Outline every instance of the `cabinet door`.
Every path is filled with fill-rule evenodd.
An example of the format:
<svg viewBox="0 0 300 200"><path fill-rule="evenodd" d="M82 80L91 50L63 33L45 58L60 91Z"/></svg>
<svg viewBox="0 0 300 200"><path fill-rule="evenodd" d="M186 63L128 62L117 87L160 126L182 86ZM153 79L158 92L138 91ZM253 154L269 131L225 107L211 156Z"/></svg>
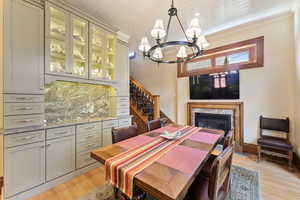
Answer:
<svg viewBox="0 0 300 200"><path fill-rule="evenodd" d="M69 137L65 137L48 141L46 143L46 180L49 181L58 177L66 174L75 170L75 136L71 136Z"/></svg>
<svg viewBox="0 0 300 200"><path fill-rule="evenodd" d="M99 27L93 24L90 24L89 31L90 36L89 45L89 78L95 80L100 80L105 79L105 74L103 73L104 63L104 31Z"/></svg>
<svg viewBox="0 0 300 200"><path fill-rule="evenodd" d="M4 174L5 180L5 196L9 197L18 193L29 189L44 183L45 181L45 144L46 143L42 142L37 143L15 147L13 148L9 148L5 150L5 176Z"/></svg>
<svg viewBox="0 0 300 200"><path fill-rule="evenodd" d="M112 129L110 128L106 128L104 129L103 130L102 134L103 140L102 138L103 143L103 147L107 146L112 144L112 132L111 134Z"/></svg>
<svg viewBox="0 0 300 200"><path fill-rule="evenodd" d="M70 44L69 46L70 40L69 36L70 34L70 14L59 8L49 4L50 3L46 3L46 23L45 27L46 35L45 58L46 68L46 72L51 74L66 75L70 75L73 73L67 68L70 64Z"/></svg>
<svg viewBox="0 0 300 200"><path fill-rule="evenodd" d="M118 41L116 47L116 52L118 56L117 55L116 62L116 72L117 72L116 76L118 83L118 96L129 96L129 61L128 57L129 49L126 45Z"/></svg>
<svg viewBox="0 0 300 200"><path fill-rule="evenodd" d="M72 40L71 49L72 54L71 67L72 67L71 71L73 76L84 78L88 78L88 22L80 18L73 15L71 15L71 29L72 37L71 35Z"/></svg>
<svg viewBox="0 0 300 200"><path fill-rule="evenodd" d="M5 83L5 93L11 93L36 94L42 94L44 87L44 13L43 9L32 5L21 0L13 0L9 1L6 1L5 28L5 65L5 77L4 75Z"/></svg>

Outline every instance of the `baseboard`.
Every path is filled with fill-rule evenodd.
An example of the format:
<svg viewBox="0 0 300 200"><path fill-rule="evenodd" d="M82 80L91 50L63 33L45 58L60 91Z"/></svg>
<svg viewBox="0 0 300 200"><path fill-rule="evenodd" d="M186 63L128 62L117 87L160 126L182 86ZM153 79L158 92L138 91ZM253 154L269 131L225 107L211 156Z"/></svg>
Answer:
<svg viewBox="0 0 300 200"><path fill-rule="evenodd" d="M252 144L244 143L243 146L243 152L251 154L255 154L256 155L258 150L257 149L257 145L256 144Z"/></svg>
<svg viewBox="0 0 300 200"><path fill-rule="evenodd" d="M77 176L81 175L91 170L101 166L101 164L97 162L97 163L90 165L84 168L82 168L68 174L46 183L36 187L24 192L18 194L12 197L6 198L4 199L7 200L26 200L36 195L48 190L58 185L66 182ZM4 189L4 194L5 192L5 187Z"/></svg>
<svg viewBox="0 0 300 200"><path fill-rule="evenodd" d="M250 154L257 155L258 150L256 149L258 149L256 144L252 144L244 143L243 148L243 152L246 153ZM295 166L300 170L300 159L298 155L294 152L293 159L294 157L293 161ZM283 158L278 158L281 159Z"/></svg>

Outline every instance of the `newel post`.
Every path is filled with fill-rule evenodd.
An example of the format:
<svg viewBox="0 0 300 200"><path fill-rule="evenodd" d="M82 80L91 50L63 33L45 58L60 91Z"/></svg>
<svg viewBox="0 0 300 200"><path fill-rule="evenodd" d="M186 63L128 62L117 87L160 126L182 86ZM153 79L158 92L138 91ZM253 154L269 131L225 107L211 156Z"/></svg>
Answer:
<svg viewBox="0 0 300 200"><path fill-rule="evenodd" d="M158 95L154 95L152 96L153 102L153 115L154 119L156 119L160 118L160 96Z"/></svg>

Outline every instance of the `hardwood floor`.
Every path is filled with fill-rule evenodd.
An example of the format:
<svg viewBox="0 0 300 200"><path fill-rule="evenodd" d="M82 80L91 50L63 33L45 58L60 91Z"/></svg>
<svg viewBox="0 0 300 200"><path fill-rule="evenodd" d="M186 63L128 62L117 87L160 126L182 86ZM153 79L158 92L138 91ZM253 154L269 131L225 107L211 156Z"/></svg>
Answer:
<svg viewBox="0 0 300 200"><path fill-rule="evenodd" d="M300 200L300 173L296 171L292 173L287 170L287 165L282 165L269 161L265 159L259 163L256 162L256 156L249 156L238 154L234 154L234 165L236 165L250 169L257 170L260 174L260 181L262 196L262 200ZM104 182L104 174L103 167L90 171L87 173L77 177L63 184L57 186L45 192L31 198L30 200L76 200L88 193L98 186L102 185Z"/></svg>

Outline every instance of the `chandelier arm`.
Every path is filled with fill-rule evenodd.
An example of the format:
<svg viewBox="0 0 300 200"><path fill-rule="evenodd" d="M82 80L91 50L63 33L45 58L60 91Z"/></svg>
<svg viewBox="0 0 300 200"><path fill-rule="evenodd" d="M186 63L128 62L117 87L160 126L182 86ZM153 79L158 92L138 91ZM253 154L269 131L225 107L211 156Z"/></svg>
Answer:
<svg viewBox="0 0 300 200"><path fill-rule="evenodd" d="M168 38L170 26L172 18L172 16L170 16L168 22L166 33L166 38L165 36L164 42L166 42Z"/></svg>
<svg viewBox="0 0 300 200"><path fill-rule="evenodd" d="M177 14L176 13L176 17L178 21L182 31L184 34L187 41L189 41L185 31L184 30L183 26ZM192 51L195 56L195 53L192 47Z"/></svg>

